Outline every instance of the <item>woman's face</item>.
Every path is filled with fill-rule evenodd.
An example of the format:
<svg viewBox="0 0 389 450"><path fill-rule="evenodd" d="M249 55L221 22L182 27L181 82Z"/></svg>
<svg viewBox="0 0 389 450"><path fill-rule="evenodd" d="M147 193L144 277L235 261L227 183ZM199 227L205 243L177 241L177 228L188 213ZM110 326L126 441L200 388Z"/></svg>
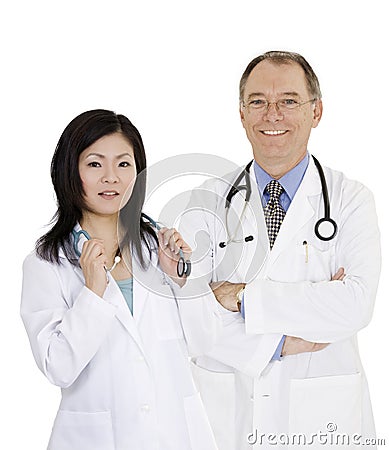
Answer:
<svg viewBox="0 0 389 450"><path fill-rule="evenodd" d="M89 212L103 216L116 215L119 211L127 202L131 195L136 176L136 165L132 146L125 137L121 133L117 132L103 137L87 148L80 154L78 166L80 176L85 194L84 199Z"/></svg>

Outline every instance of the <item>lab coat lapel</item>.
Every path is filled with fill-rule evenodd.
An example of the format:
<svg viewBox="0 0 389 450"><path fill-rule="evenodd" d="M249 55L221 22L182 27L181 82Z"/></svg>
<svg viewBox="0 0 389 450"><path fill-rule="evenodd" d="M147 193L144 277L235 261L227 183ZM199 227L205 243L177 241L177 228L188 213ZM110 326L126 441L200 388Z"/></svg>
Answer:
<svg viewBox="0 0 389 450"><path fill-rule="evenodd" d="M145 269L143 269L137 259L138 258L133 258L132 268L133 272L133 288L134 308L133 312L135 321L138 325L142 318L146 305L149 300L150 294L158 287L161 282L158 278L157 259L152 257L150 262L146 262L150 265Z"/></svg>
<svg viewBox="0 0 389 450"><path fill-rule="evenodd" d="M294 238L301 228L305 226L307 222L311 220L315 214L315 210L312 205L312 197L316 196L321 194L321 186L320 179L312 159L311 158L305 175L289 207L278 234L271 252L270 253L270 261L273 262L279 255L288 243Z"/></svg>
<svg viewBox="0 0 389 450"><path fill-rule="evenodd" d="M250 204L250 208L255 217L254 221L249 220L249 223L254 224L255 229L251 230L251 232L245 234L254 234L254 236L257 236L259 243L263 250L263 254L266 255L269 250L269 241L267 232L267 228L264 216L261 197L258 188L255 175L253 166L250 171L250 175L251 191L252 192L249 204Z"/></svg>
<svg viewBox="0 0 389 450"><path fill-rule="evenodd" d="M108 302L116 307L116 316L128 333L130 334L141 350L144 353L141 337L135 320L129 309L125 299L118 285L110 273L108 271L107 275L109 281L103 297ZM146 290L135 288L136 281L134 278L134 308L137 297L142 305L146 304L148 293ZM83 283L86 283L81 268L74 266L74 270Z"/></svg>

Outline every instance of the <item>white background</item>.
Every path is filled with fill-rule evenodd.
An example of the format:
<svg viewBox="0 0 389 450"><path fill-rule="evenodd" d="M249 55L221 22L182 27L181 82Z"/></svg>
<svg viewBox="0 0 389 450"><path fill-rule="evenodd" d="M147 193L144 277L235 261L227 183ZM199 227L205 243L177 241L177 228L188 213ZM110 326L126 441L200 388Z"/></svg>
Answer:
<svg viewBox="0 0 389 450"><path fill-rule="evenodd" d="M308 59L321 80L324 105L324 118L311 137L310 150L325 164L367 184L375 194L380 222L384 255L383 270L374 318L368 328L360 333L361 354L370 384L378 437L389 439L387 406L388 398L387 364L388 278L387 254L389 219L385 210L388 142L388 26L385 0L347 1L280 0L276 2L255 0L139 1L14 1L0 8L1 66L1 116L2 231L1 281L3 288L0 322L1 368L0 396L2 413L0 447L6 450L42 450L46 446L59 398L59 390L51 385L36 368L19 315L21 263L55 210L49 174L50 159L62 130L73 117L88 109L107 108L127 115L136 125L144 138L149 164L180 153L205 152L225 157L243 165L250 157L250 148L238 118L238 84L241 73L252 58L267 50L280 49L297 51Z"/></svg>

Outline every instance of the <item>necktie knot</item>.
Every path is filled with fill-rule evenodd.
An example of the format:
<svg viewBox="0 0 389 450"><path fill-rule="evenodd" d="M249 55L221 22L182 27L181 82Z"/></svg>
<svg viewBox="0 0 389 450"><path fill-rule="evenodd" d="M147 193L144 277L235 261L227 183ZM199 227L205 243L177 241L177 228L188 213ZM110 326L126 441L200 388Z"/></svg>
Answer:
<svg viewBox="0 0 389 450"><path fill-rule="evenodd" d="M269 194L270 195L270 199L275 200L279 200L279 199L281 195L284 191L284 189L280 183L276 180L272 180L266 185L266 190Z"/></svg>

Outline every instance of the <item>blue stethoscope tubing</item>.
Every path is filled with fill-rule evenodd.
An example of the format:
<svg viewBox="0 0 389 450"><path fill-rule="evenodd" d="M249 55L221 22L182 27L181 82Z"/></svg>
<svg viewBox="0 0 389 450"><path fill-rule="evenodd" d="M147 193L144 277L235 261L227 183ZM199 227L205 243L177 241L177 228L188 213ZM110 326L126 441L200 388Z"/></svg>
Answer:
<svg viewBox="0 0 389 450"><path fill-rule="evenodd" d="M179 259L177 263L177 275L181 278L184 276L189 277L191 270L191 261L184 258L184 253L180 247L179 254ZM73 237L73 247L76 254L79 258L82 255L78 248L79 239L80 239L82 235L88 240L92 239L91 238L87 231L82 229L78 231L74 230L72 231ZM142 217L144 217L152 226L158 230L162 227L154 220L151 217L144 213L142 213Z"/></svg>
<svg viewBox="0 0 389 450"><path fill-rule="evenodd" d="M188 258L187 261L184 257L184 254L182 249L180 247L179 252L179 259L177 262L177 275L181 278L185 276L188 278L191 272L191 262ZM146 214L145 213L141 213L142 217L146 219L151 225L159 231L162 227L156 221Z"/></svg>
<svg viewBox="0 0 389 450"><path fill-rule="evenodd" d="M82 229L78 231L73 230L72 232L73 238L73 248L77 256L80 257L81 255L81 253L78 248L79 239L80 239L82 235L88 240L92 239L91 238L87 231L86 231Z"/></svg>
<svg viewBox="0 0 389 450"><path fill-rule="evenodd" d="M320 178L324 205L324 217L317 221L314 228L315 234L320 240L327 241L332 240L337 233L338 227L336 222L330 217L330 204L328 190L323 168L315 156L311 155L314 162ZM226 197L225 203L226 217L225 221L227 227L227 212L231 205L232 198L239 192L245 190L245 204L244 208L246 208L252 194L249 171L253 161L252 159L237 177L229 191ZM218 243L220 248L224 248L231 242L235 242L231 236L228 236L227 241ZM253 236L247 236L243 241L248 242L254 240ZM245 183L241 185L240 184L244 177ZM240 218L243 219L243 213Z"/></svg>

